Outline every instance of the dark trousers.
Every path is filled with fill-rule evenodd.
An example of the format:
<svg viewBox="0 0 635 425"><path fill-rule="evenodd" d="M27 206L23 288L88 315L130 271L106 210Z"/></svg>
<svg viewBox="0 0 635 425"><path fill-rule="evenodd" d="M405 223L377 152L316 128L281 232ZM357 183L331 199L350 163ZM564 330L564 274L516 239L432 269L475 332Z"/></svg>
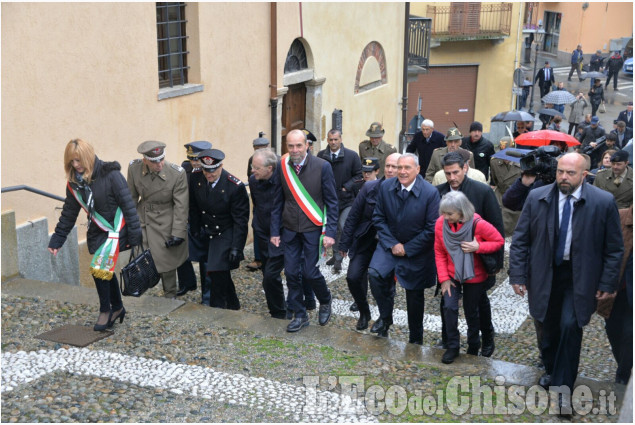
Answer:
<svg viewBox="0 0 635 425"><path fill-rule="evenodd" d="M601 103L601 100L600 103L595 103L591 102L592 110L591 115L592 113L592 116L596 115L597 111L598 110Z"/></svg>
<svg viewBox="0 0 635 425"><path fill-rule="evenodd" d="M261 262L263 257L262 256L261 254L262 250L259 243L255 243L253 244L254 254L254 261L259 262Z"/></svg>
<svg viewBox="0 0 635 425"><path fill-rule="evenodd" d="M423 323L425 302L424 293L424 289L411 290L406 289L406 299L408 319L409 329L409 343L423 344Z"/></svg>
<svg viewBox="0 0 635 425"><path fill-rule="evenodd" d="M605 327L614 357L617 363L616 380L625 383L630 379L633 360L633 312L632 305L629 304L625 287L619 290L615 299L609 318L605 319Z"/></svg>
<svg viewBox="0 0 635 425"><path fill-rule="evenodd" d="M577 74L579 81L581 81L584 79L581 77L580 64L578 63L574 63L576 64L571 64L571 66L570 71L568 76L568 80L571 80L571 78L574 72L574 70Z"/></svg>
<svg viewBox="0 0 635 425"><path fill-rule="evenodd" d="M467 335L468 345L475 347L480 347L480 338L479 333L480 327L479 312L479 308L484 290L484 283L468 283L462 284L454 281L456 286L451 289L451 296L447 292L443 296L443 315L445 324L447 339L447 347L458 349L460 346L460 334L458 328L459 302L462 293L464 313L468 329Z"/></svg>
<svg viewBox="0 0 635 425"><path fill-rule="evenodd" d="M372 294L376 301L378 308L380 318L388 323L393 324L393 316L394 299L396 291L396 283L394 279L394 275L392 272L387 278L382 278L376 270L371 267L368 271L368 276Z"/></svg>
<svg viewBox="0 0 635 425"><path fill-rule="evenodd" d="M192 262L188 258L182 265L177 268L178 284L179 289L184 289L195 290L197 287L197 281ZM201 279L205 279L206 274L206 270L205 263L199 263L199 268Z"/></svg>
<svg viewBox="0 0 635 425"><path fill-rule="evenodd" d="M334 257L336 261L342 261L342 257L337 249L346 220L351 209L351 207L349 206L339 210L338 222L336 235L335 242L332 248L333 253L333 257Z"/></svg>
<svg viewBox="0 0 635 425"><path fill-rule="evenodd" d="M281 238L284 244L284 266L288 289L288 308L299 318L306 317L306 307L304 303L304 295L303 282L310 285L320 304L328 304L331 300L331 294L324 278L317 265L319 255L320 229L311 232L299 233L283 228Z"/></svg>
<svg viewBox="0 0 635 425"><path fill-rule="evenodd" d="M576 136L575 135L577 131L579 124L575 123L569 123L568 134Z"/></svg>
<svg viewBox="0 0 635 425"><path fill-rule="evenodd" d="M262 238L257 238L257 243L253 246L258 246L263 267L262 268L263 278L262 285L270 315L275 318L285 319L286 315L286 305L281 275L284 265L284 255L270 257L268 250L269 240Z"/></svg>
<svg viewBox="0 0 635 425"><path fill-rule="evenodd" d="M224 309L239 310L240 308L240 304L231 275L230 269L225 271L216 271L208 273L208 277L211 283L210 300L210 306Z"/></svg>
<svg viewBox="0 0 635 425"><path fill-rule="evenodd" d="M608 86L612 76L613 78L613 85L614 89L617 89L618 79L619 69L615 71L613 71L609 70L608 73L605 85L605 87L609 87Z"/></svg>
<svg viewBox="0 0 635 425"><path fill-rule="evenodd" d="M491 306L486 287L486 282L481 283L482 287L478 301L478 320L480 332L485 339L489 339L494 337L494 329L492 321ZM441 335L442 333L442 341L444 348L448 343L448 336L445 312L445 296L441 298L440 305L440 312L442 324ZM468 336L468 344L469 342L469 334Z"/></svg>
<svg viewBox="0 0 635 425"><path fill-rule="evenodd" d="M539 86L540 90L540 94L541 98L548 94L551 88L551 84L547 85L543 85Z"/></svg>
<svg viewBox="0 0 635 425"><path fill-rule="evenodd" d="M551 292L549 297L547 313L543 322L542 333L543 333L541 350L546 372L551 376L551 386L567 385L572 392L577 375L583 334L583 328L578 325L574 307L572 266L570 261L566 261L560 266L554 266Z"/></svg>
<svg viewBox="0 0 635 425"><path fill-rule="evenodd" d="M100 306L100 312L103 313L120 310L123 306L122 299L116 274L113 273L113 276L111 280L105 280L99 279L93 276L99 298Z"/></svg>
<svg viewBox="0 0 635 425"><path fill-rule="evenodd" d="M348 268L346 280L348 285L349 290L355 302L358 306L360 313L370 315L367 293L368 293L368 268L374 252L375 246L371 248L355 253L353 257L350 260Z"/></svg>

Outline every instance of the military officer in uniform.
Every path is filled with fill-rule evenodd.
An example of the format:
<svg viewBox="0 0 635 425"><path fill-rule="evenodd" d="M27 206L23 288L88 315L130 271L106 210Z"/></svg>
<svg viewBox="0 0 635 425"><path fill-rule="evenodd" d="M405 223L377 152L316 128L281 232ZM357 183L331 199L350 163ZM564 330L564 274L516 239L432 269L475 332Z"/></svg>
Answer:
<svg viewBox="0 0 635 425"><path fill-rule="evenodd" d="M198 157L201 162L202 173L192 173L190 185L190 226L194 235L198 234L208 239L207 264L206 264L208 276L211 283L210 306L235 310L240 309L240 304L230 272L239 267L240 261L244 259L243 251L247 237L249 216L249 200L244 184L237 178L223 169L224 153L216 148L199 152Z"/></svg>
<svg viewBox="0 0 635 425"><path fill-rule="evenodd" d="M449 128L445 139L446 147L434 149L428 168L425 174L425 180L432 183L435 175L438 171L443 170L442 163L442 158L449 152L464 150L470 154L469 166L471 169L475 169L474 161L472 152L466 150L461 148L462 136L460 132L456 127Z"/></svg>
<svg viewBox="0 0 635 425"><path fill-rule="evenodd" d="M381 123L377 122L373 122L365 134L370 138L360 143L359 148L359 156L362 161L366 158L371 157L378 158L380 166L378 177L380 179L384 176L385 158L393 153L397 152L396 148L382 139L385 132Z"/></svg>
<svg viewBox="0 0 635 425"><path fill-rule="evenodd" d="M156 141L145 141L139 145L137 151L144 157L130 162L127 175L127 182L141 222L143 237L143 245L151 250L157 270L161 275L165 298L175 298L177 290L177 268L188 259L187 228L188 206L188 184L185 170L179 165L164 161L166 144Z"/></svg>
<svg viewBox="0 0 635 425"><path fill-rule="evenodd" d="M598 171L593 185L613 194L619 209L629 208L633 202L633 172L632 168L628 166L629 156L628 152L621 150L614 153L610 158L611 164L611 168Z"/></svg>
<svg viewBox="0 0 635 425"><path fill-rule="evenodd" d="M189 257L177 270L179 289L176 296L184 296L187 292L196 290L197 283L192 261L198 262L200 274L202 293L203 297L202 304L209 304L209 285L205 285L206 275L207 275L205 264L207 260L207 241L201 238L197 239L193 237L188 225L188 239ZM197 156L201 151L212 148L212 144L207 141L195 141L184 145L187 151L187 159L182 162L181 166L186 172L188 183L189 183L192 172L201 172L200 163Z"/></svg>

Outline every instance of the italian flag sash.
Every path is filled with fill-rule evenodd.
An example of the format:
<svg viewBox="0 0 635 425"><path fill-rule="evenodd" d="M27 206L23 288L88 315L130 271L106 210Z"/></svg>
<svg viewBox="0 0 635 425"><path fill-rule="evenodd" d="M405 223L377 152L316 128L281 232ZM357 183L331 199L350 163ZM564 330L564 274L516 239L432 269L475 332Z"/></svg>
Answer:
<svg viewBox="0 0 635 425"><path fill-rule="evenodd" d="M325 234L326 223L327 219L326 212L326 204L322 211L303 185L289 160L289 155L285 154L282 158L282 174L294 198L300 207L311 222L317 226L322 226L322 232L319 243L320 252L320 256L323 256L323 241Z"/></svg>
<svg viewBox="0 0 635 425"><path fill-rule="evenodd" d="M125 220L121 208L117 208L114 220L114 226L112 225L96 211L92 214L91 219L99 228L108 233L108 237L104 243L98 248L91 261L90 271L92 275L99 279L106 280L111 280L114 274L115 267L119 254L119 233L125 224ZM70 183L66 183L69 189L82 208L89 214L88 208L83 199L80 193L71 187Z"/></svg>

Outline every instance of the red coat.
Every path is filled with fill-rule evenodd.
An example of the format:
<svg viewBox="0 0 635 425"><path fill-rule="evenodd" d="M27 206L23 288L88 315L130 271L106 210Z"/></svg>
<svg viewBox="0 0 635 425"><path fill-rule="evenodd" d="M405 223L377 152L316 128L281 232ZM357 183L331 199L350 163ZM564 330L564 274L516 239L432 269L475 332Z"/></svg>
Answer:
<svg viewBox="0 0 635 425"><path fill-rule="evenodd" d="M439 282L443 282L454 277L455 273L454 265L449 253L445 246L443 238L443 227L444 219L441 215L437 220L435 226L435 244L434 242L436 266ZM504 239L492 224L482 219L476 212L473 217L481 219L476 223L475 237L479 244L479 248L475 254L485 253L484 254L492 253L500 249L504 244ZM485 281L488 276L479 255L474 255L474 267L475 277L464 283L479 283ZM451 228L457 226L453 231L457 231L463 226L462 222L455 225L450 225Z"/></svg>

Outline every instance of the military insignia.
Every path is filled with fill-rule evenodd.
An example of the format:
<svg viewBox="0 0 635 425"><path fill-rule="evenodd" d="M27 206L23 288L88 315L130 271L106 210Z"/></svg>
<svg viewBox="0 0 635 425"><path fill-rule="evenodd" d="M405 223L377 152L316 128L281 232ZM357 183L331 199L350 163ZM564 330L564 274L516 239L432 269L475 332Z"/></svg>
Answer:
<svg viewBox="0 0 635 425"><path fill-rule="evenodd" d="M365 165L369 166L372 165L372 160L368 159L365 159Z"/></svg>
<svg viewBox="0 0 635 425"><path fill-rule="evenodd" d="M381 131L382 128L380 124L374 124L370 126L371 132L374 132Z"/></svg>
<svg viewBox="0 0 635 425"><path fill-rule="evenodd" d="M170 166L176 170L180 173L184 171L184 169L180 166L176 164L172 163L170 163Z"/></svg>
<svg viewBox="0 0 635 425"><path fill-rule="evenodd" d="M190 156L194 156L194 152L191 146L189 146L187 150L187 155Z"/></svg>
<svg viewBox="0 0 635 425"><path fill-rule="evenodd" d="M456 129L452 129L448 131L451 136L456 136L458 134L458 130Z"/></svg>
<svg viewBox="0 0 635 425"><path fill-rule="evenodd" d="M235 184L235 185L239 185L242 184L241 180L234 176L230 174L228 174L228 180Z"/></svg>
<svg viewBox="0 0 635 425"><path fill-rule="evenodd" d="M132 159L134 160L130 161L129 165L132 165L137 163L141 163L143 161L140 159Z"/></svg>
<svg viewBox="0 0 635 425"><path fill-rule="evenodd" d="M157 156L161 154L163 150L162 148L156 148L151 151L151 152L156 155L157 155Z"/></svg>
<svg viewBox="0 0 635 425"><path fill-rule="evenodd" d="M215 160L211 157L207 156L199 159L204 163L204 164L209 166L213 165Z"/></svg>

